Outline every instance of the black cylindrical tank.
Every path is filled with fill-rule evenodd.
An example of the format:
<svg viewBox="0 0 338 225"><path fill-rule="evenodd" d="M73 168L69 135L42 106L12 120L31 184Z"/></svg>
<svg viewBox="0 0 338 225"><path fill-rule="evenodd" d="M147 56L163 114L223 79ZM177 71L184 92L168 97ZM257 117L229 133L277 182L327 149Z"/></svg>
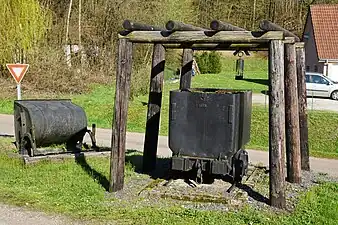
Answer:
<svg viewBox="0 0 338 225"><path fill-rule="evenodd" d="M71 139L82 139L87 129L87 118L84 110L80 107L72 103L71 100L53 100L18 100L14 102L14 124L15 128L16 142L20 144L24 136L30 137L33 143L36 148L48 146L52 144L60 144L65 143Z"/></svg>

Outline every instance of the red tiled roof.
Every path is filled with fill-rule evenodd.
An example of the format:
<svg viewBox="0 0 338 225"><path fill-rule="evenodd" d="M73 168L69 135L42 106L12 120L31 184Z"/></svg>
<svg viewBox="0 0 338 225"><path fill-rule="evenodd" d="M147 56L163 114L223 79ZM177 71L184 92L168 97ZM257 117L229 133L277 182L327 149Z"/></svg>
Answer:
<svg viewBox="0 0 338 225"><path fill-rule="evenodd" d="M315 5L311 5L310 10L314 32L314 36L317 48L318 56L319 59L338 59L338 4L319 4Z"/></svg>

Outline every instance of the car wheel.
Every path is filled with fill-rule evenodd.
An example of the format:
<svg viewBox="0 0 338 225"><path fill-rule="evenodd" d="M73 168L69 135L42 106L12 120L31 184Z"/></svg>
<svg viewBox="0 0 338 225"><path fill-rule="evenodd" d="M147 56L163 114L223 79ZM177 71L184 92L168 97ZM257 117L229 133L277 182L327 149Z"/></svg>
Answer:
<svg viewBox="0 0 338 225"><path fill-rule="evenodd" d="M338 100L338 91L333 91L331 95L331 98L334 100Z"/></svg>

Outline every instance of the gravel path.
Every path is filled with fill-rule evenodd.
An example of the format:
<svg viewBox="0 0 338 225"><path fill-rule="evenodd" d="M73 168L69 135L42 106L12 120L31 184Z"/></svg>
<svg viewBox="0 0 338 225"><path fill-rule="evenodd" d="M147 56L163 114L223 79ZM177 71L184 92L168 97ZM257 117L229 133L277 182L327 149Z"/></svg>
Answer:
<svg viewBox="0 0 338 225"><path fill-rule="evenodd" d="M89 224L87 223L80 222L78 221L74 221L62 216L54 216L48 215L42 212L37 212L33 211L23 208L14 206L10 206L0 203L0 225L78 225Z"/></svg>

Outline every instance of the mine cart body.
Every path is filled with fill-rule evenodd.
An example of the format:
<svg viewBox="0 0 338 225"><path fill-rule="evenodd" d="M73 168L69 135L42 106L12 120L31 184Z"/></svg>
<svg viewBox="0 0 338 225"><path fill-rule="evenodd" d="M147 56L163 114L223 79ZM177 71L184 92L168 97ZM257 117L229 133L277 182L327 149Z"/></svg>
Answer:
<svg viewBox="0 0 338 225"><path fill-rule="evenodd" d="M82 108L72 103L71 100L18 100L14 102L14 124L17 147L20 151L29 150L28 154L33 155L36 148L42 147L46 147L50 145L66 144L69 146L74 145L78 142L82 142L84 136L87 130L87 116Z"/></svg>
<svg viewBox="0 0 338 225"><path fill-rule="evenodd" d="M247 167L247 154L244 150L244 146L250 141L250 131L252 103L252 91L218 89L191 89L187 90L175 90L170 92L169 140L169 146L172 151L172 170L188 171L198 166L202 171L206 171L212 174L224 174L234 173L235 162L241 158L245 161L239 163L244 164L241 173L244 174Z"/></svg>

